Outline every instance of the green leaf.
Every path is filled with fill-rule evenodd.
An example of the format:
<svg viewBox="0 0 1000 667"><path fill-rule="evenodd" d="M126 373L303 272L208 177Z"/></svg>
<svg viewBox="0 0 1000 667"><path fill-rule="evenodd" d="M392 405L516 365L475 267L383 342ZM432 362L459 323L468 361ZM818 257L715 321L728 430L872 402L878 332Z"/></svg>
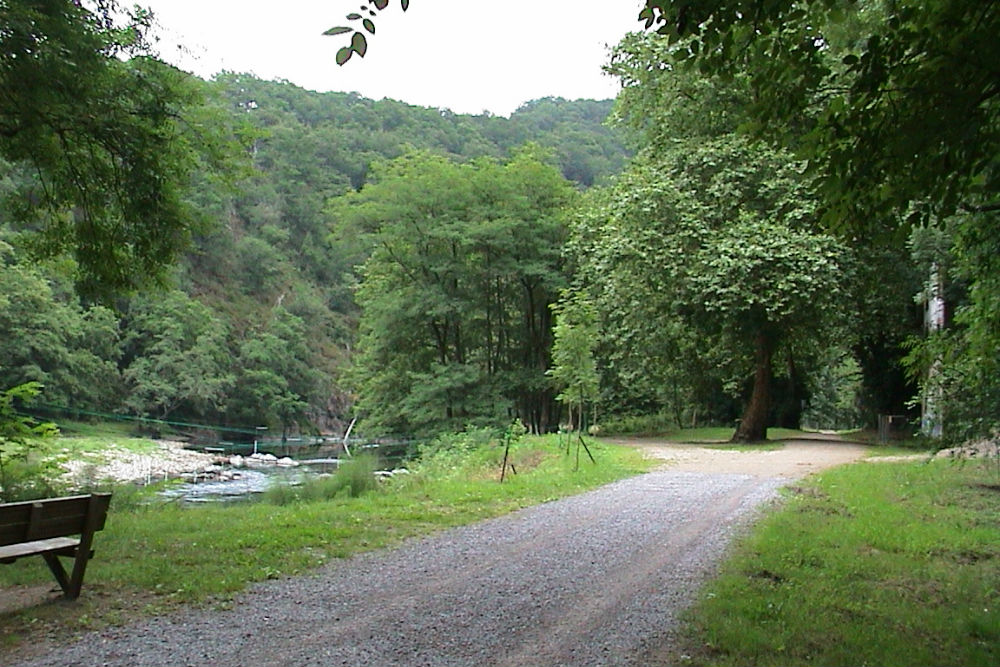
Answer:
<svg viewBox="0 0 1000 667"><path fill-rule="evenodd" d="M374 4L378 10L384 10L388 5L388 0L374 0Z"/></svg>
<svg viewBox="0 0 1000 667"><path fill-rule="evenodd" d="M359 32L355 32L352 38L351 45L351 49L361 57L364 57L367 49L367 41L363 33Z"/></svg>
<svg viewBox="0 0 1000 667"><path fill-rule="evenodd" d="M351 57L353 52L350 47L343 47L338 50L336 57L336 61L338 65L344 65Z"/></svg>
<svg viewBox="0 0 1000 667"><path fill-rule="evenodd" d="M355 13L350 13L352 14L348 14L346 18L349 20L356 20L362 18L361 14Z"/></svg>
<svg viewBox="0 0 1000 667"><path fill-rule="evenodd" d="M336 35L350 32L354 29L344 26L339 26L337 27L331 28L325 31L322 35Z"/></svg>
<svg viewBox="0 0 1000 667"><path fill-rule="evenodd" d="M409 0L401 0L401 6L403 11L407 10L409 6Z"/></svg>
<svg viewBox="0 0 1000 667"><path fill-rule="evenodd" d="M375 26L373 22L369 19L364 19L363 24L364 28L370 33L373 34L375 33Z"/></svg>

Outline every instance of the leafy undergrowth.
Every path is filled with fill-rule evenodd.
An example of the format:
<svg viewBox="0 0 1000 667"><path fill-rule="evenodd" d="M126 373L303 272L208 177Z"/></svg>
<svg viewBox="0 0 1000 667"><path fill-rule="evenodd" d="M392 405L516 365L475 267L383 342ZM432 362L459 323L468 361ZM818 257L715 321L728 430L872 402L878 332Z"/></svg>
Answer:
<svg viewBox="0 0 1000 667"><path fill-rule="evenodd" d="M828 471L794 492L782 509L762 521L739 547L689 615L686 636L668 662L695 665L857 665L908 666L935 665L990 666L1000 664L1000 481L988 465L937 463L862 463Z"/></svg>
<svg viewBox="0 0 1000 667"><path fill-rule="evenodd" d="M11 502L63 495L79 491L70 481L66 474L65 466L69 461L79 464L80 476L95 486L101 485L102 480L90 479L92 470L123 453L152 454L159 448L158 444L153 440L125 435L115 436L74 435L48 438L30 439L23 443L6 443L0 456L0 502Z"/></svg>
<svg viewBox="0 0 1000 667"><path fill-rule="evenodd" d="M871 446L870 456L902 456L926 454L931 455L942 447L943 443L939 440L918 435L910 437L894 437L885 442L881 440L877 431L870 430L849 431L842 434L843 438Z"/></svg>
<svg viewBox="0 0 1000 667"><path fill-rule="evenodd" d="M54 584L41 558L27 558L0 569L0 645L9 648L29 639L50 635L61 638L86 629L117 623L144 613L158 613L184 603L221 604L252 582L303 573L333 559L400 543L404 539L508 513L517 509L577 493L650 469L651 464L633 449L588 442L597 462L584 461L578 468L554 437L530 438L512 448L511 460L518 474L508 469L504 484L498 483L503 450L497 443L435 451L409 475L400 474L372 492L353 497L347 491L330 499L296 498L284 504L249 502L188 507L174 504L113 503L107 526L95 539L96 556L90 564L81 599L73 604L50 601L19 608L3 604L3 595Z"/></svg>
<svg viewBox="0 0 1000 667"><path fill-rule="evenodd" d="M598 426L600 435L608 437L620 436L633 437L653 437L663 439L671 442L699 444L705 443L718 444L729 443L735 432L735 426L705 426L690 428L678 428L676 419L664 414L619 416L609 417ZM774 427L770 427L767 431L767 440L787 439L806 434L802 430Z"/></svg>

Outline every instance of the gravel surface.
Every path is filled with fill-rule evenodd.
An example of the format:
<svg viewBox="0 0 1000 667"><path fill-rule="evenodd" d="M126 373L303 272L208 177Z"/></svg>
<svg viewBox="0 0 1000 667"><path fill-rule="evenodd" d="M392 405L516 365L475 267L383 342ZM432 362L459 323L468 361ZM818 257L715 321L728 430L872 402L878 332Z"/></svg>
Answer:
<svg viewBox="0 0 1000 667"><path fill-rule="evenodd" d="M691 602L699 585L711 575L729 541L788 480L803 473L793 460L769 475L665 469L603 487L598 490L384 550L333 563L311 576L269 582L250 589L228 611L190 610L84 636L79 642L15 663L19 665L226 666L388 665L426 666L564 666L645 665L658 648L668 644L679 612Z"/></svg>

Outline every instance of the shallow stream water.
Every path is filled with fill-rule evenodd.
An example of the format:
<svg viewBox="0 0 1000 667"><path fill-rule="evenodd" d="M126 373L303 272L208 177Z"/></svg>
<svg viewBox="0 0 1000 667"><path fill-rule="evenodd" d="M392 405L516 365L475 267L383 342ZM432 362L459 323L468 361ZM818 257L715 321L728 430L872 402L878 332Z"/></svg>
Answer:
<svg viewBox="0 0 1000 667"><path fill-rule="evenodd" d="M306 447L295 449L283 447L274 452L276 456L291 458L295 463L291 465L279 465L275 462L252 462L249 456L243 458L245 465L238 466L224 465L214 475L196 475L188 481L172 485L159 493L160 497L186 503L196 503L247 500L277 485L298 485L312 477L335 473L343 452L342 448L319 447ZM375 453L387 468L397 467L406 455L406 447L396 443L385 445L366 445L355 447L354 452L365 450Z"/></svg>
<svg viewBox="0 0 1000 667"><path fill-rule="evenodd" d="M280 466L272 464L268 465L236 467L228 466L222 467L226 476L201 479L195 479L171 486L160 492L162 498L190 503L245 500L263 492L275 485L298 485L310 477L335 472L337 465L334 459L325 459L318 462L305 462L293 467Z"/></svg>

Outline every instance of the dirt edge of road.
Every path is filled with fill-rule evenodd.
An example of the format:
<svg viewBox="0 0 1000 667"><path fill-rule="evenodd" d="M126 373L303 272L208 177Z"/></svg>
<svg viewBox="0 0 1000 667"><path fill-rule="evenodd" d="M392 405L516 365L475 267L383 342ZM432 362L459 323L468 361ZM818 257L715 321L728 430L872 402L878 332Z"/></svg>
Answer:
<svg viewBox="0 0 1000 667"><path fill-rule="evenodd" d="M828 468L861 460L870 453L870 446L844 440L837 435L817 434L779 441L781 448L763 447L756 449L751 447L733 448L708 444L695 444L675 443L653 437L631 438L606 438L606 442L639 448L650 458L662 460L664 469L692 472L747 474L758 476L797 479Z"/></svg>

